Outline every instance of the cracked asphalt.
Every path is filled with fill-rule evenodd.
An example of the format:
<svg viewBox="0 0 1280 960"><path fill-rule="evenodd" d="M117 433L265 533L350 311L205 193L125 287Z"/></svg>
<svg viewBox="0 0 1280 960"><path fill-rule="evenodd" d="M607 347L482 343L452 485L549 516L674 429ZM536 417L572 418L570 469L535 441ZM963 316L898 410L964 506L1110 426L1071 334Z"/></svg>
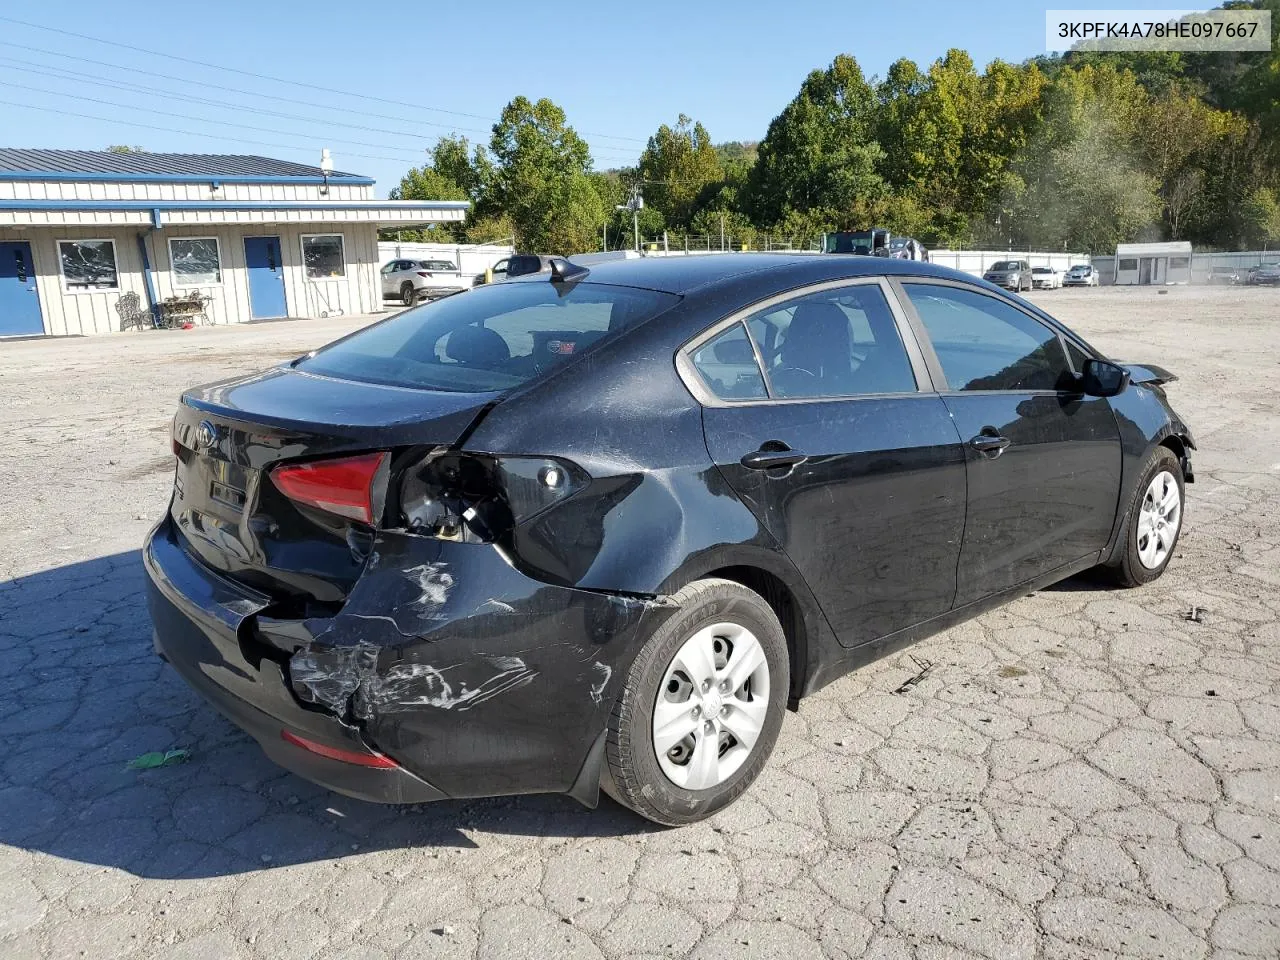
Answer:
<svg viewBox="0 0 1280 960"><path fill-rule="evenodd" d="M1280 290L1221 288L1107 289L1041 292L1035 297L1115 358L1161 363L1182 377L1168 391L1200 442L1181 544L1167 575L1150 587L1122 592L1079 577L939 635L831 685L787 717L772 763L746 797L708 823L673 831L653 828L606 799L591 813L560 797L507 798L402 809L367 805L330 794L270 765L252 742L199 701L151 652L137 547L166 502L171 474L167 427L181 388L292 357L353 327L358 318L0 344L0 726L0 956L23 957L309 958L526 957L864 957L878 960L1265 957L1280 954ZM125 768L136 754L180 746L192 751L188 764L143 772ZM911 653L934 664L916 686L894 693L916 670Z"/></svg>

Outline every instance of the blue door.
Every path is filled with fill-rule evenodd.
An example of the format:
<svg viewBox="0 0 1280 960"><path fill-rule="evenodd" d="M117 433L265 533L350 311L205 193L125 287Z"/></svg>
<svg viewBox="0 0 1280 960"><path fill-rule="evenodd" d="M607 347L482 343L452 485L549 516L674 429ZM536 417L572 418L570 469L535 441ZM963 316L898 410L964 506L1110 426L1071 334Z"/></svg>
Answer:
<svg viewBox="0 0 1280 960"><path fill-rule="evenodd" d="M282 317L287 316L283 269L279 236L254 236L244 238L245 257L248 275L252 317L256 319Z"/></svg>
<svg viewBox="0 0 1280 960"><path fill-rule="evenodd" d="M36 286L30 244L25 242L0 242L0 336L44 334L44 328Z"/></svg>

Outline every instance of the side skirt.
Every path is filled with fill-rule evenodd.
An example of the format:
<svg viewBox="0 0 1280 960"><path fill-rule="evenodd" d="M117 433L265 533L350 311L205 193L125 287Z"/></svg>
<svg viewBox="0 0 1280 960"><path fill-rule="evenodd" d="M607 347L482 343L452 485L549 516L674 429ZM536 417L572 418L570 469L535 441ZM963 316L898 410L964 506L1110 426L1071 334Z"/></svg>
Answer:
<svg viewBox="0 0 1280 960"><path fill-rule="evenodd" d="M1101 551L1058 567L1038 577L954 609L918 624L854 648L845 656L820 665L811 672L800 697L811 695L847 673L897 652L919 641L1009 602L1096 566L1101 558Z"/></svg>

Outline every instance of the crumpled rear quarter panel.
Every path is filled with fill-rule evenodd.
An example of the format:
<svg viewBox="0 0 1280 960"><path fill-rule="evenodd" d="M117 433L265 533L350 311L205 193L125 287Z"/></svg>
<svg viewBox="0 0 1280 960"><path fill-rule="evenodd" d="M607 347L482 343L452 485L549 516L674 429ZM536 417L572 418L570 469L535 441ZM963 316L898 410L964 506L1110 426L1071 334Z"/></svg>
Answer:
<svg viewBox="0 0 1280 960"><path fill-rule="evenodd" d="M375 746L452 797L569 790L605 724L623 676L640 643L674 609L668 601L616 595L542 583L516 571L493 545L446 542L404 533L386 532L378 534L367 570L336 617L305 621L310 637L289 660L290 681L301 698L361 726Z"/></svg>

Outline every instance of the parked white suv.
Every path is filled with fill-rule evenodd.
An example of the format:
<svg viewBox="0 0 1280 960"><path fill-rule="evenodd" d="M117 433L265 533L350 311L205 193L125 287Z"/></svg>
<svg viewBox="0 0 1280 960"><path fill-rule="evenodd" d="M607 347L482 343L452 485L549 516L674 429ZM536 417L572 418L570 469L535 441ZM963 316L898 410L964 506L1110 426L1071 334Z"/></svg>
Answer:
<svg viewBox="0 0 1280 960"><path fill-rule="evenodd" d="M461 292L468 287L463 283L460 271L452 262L443 260L421 260L397 259L385 264L381 270L383 299L398 299L407 307L422 299L434 299Z"/></svg>

